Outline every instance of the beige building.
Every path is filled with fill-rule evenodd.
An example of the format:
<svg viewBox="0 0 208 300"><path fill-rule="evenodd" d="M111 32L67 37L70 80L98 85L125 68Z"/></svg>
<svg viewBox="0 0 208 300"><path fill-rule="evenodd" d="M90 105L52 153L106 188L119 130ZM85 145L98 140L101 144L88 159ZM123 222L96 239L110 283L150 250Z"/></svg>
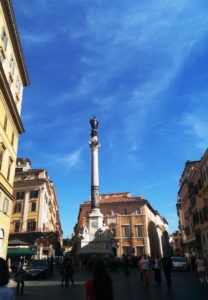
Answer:
<svg viewBox="0 0 208 300"><path fill-rule="evenodd" d="M14 14L10 0L1 0L0 3L0 257L6 258L10 221L13 199L13 182L15 170L15 165L17 153L19 134L24 133L24 130L20 115L22 103L23 88L29 84L29 81L25 64L21 45L16 25Z"/></svg>
<svg viewBox="0 0 208 300"><path fill-rule="evenodd" d="M106 225L110 227L114 236L113 241L113 251L116 256L120 256L124 254L140 256L144 253L152 255L156 254L163 255L164 251L169 250L169 246L168 223L157 211L152 208L148 201L141 196L137 197L131 197L131 195L128 191L127 193L121 193L105 194L101 195L100 206L101 213L104 215L104 221ZM75 236L79 239L79 233L81 233L85 225L87 225L89 212L90 212L90 200L80 205L80 208L78 217L78 221L75 228ZM74 246L76 252L76 243ZM76 241L78 239L72 239Z"/></svg>
<svg viewBox="0 0 208 300"><path fill-rule="evenodd" d="M10 233L9 240L20 240L28 243L33 246L37 258L42 258L57 254L60 250L62 246L62 231L59 214L58 199L57 200L56 190L53 183L49 178L47 171L44 169L32 169L31 162L29 159L17 159L17 164L14 182L14 196L15 200L13 203L13 208L10 227Z"/></svg>
<svg viewBox="0 0 208 300"><path fill-rule="evenodd" d="M184 170L180 179L180 187L178 192L177 207L179 219L179 227L181 231L182 239L182 245L185 256L196 255L201 254L208 259L208 149L206 151L201 159L197 161L188 161L186 162Z"/></svg>

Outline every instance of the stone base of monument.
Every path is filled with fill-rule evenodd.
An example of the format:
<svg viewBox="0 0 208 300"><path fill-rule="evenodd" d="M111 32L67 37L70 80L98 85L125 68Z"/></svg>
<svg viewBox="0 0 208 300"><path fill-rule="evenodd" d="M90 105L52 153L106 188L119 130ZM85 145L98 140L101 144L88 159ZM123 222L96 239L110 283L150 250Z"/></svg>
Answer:
<svg viewBox="0 0 208 300"><path fill-rule="evenodd" d="M99 209L94 209L89 213L88 223L83 230L83 232L80 236L80 243L79 247L78 254L106 254L111 255L112 253L112 234L108 226L104 225L103 224L103 216Z"/></svg>

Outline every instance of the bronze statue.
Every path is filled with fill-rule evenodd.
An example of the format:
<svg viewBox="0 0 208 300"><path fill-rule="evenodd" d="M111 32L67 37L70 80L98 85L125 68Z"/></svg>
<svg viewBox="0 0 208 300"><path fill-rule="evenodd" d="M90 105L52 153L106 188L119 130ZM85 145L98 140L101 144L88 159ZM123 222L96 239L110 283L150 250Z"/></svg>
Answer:
<svg viewBox="0 0 208 300"><path fill-rule="evenodd" d="M99 135L98 134L98 125L99 123L97 119L95 118L97 117L93 117L90 121L91 127L92 128L91 131L91 137Z"/></svg>

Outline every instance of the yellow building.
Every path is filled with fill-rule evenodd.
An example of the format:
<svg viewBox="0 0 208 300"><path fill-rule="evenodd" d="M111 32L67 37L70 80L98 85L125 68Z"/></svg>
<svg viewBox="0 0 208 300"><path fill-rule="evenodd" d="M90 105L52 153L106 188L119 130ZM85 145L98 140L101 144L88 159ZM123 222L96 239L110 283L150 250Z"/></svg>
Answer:
<svg viewBox="0 0 208 300"><path fill-rule="evenodd" d="M36 252L36 258L44 258L56 254L62 248L62 231L59 214L58 201L55 188L53 183L49 178L47 170L43 169L32 169L31 162L29 159L18 158L17 163L14 182L14 198L12 215L11 220L9 241L18 240L26 242L31 245ZM8 250L8 256L10 254Z"/></svg>
<svg viewBox="0 0 208 300"><path fill-rule="evenodd" d="M13 199L13 184L18 144L19 134L23 133L24 131L23 125L20 116L22 102L23 88L29 84L29 80L25 64L21 45L16 25L15 18L11 2L10 0L1 0L0 3L0 257L6 258L10 221Z"/></svg>
<svg viewBox="0 0 208 300"><path fill-rule="evenodd" d="M140 256L145 253L151 255L151 256L155 254L163 255L165 251L169 251L169 245L168 224L164 217L159 214L158 211L154 210L150 203L141 196L137 197L132 197L128 191L127 193L122 193L104 194L100 195L100 208L101 212L104 216L104 222L111 230L114 236L113 243L113 251L116 256L121 256L122 254ZM79 237L79 233L81 233L83 228L88 224L88 218L90 210L90 200L81 204L78 217L78 221L75 227L75 243ZM78 245L74 244L75 252Z"/></svg>

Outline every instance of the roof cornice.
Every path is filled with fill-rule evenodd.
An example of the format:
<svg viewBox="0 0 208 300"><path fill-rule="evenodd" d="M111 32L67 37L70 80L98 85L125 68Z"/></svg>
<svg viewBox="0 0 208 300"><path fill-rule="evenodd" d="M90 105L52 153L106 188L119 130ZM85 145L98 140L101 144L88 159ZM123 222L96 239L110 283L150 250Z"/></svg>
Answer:
<svg viewBox="0 0 208 300"><path fill-rule="evenodd" d="M28 86L30 83L24 57L23 51L17 28L13 7L11 1L12 0L1 0L2 6L7 24L7 25L10 35L11 40L15 54L18 64L19 67L22 80L24 86Z"/></svg>

